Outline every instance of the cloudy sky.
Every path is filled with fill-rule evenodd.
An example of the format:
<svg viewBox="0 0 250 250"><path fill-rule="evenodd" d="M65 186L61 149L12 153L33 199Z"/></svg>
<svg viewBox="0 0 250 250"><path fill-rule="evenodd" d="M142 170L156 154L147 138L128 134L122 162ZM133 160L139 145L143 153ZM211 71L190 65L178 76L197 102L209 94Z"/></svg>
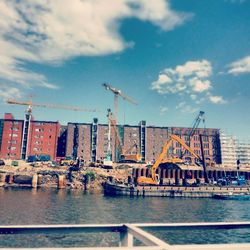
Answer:
<svg viewBox="0 0 250 250"><path fill-rule="evenodd" d="M1 113L10 112L17 118L23 118L25 107L6 105L6 99L27 100L31 94L34 102L65 105L99 109L99 113L85 112L44 108L34 108L33 113L37 120L58 120L63 124L69 122L91 122L94 117L98 117L101 124L106 122L107 107L113 109L113 95L101 85L106 81L137 101L138 106L119 99L119 123L136 124L141 120L146 120L148 125L167 126L191 126L199 111L203 110L206 114L206 126L225 129L240 137L250 133L250 54L250 0L185 0L74 0L70 1L66 0L0 0L0 103Z"/></svg>

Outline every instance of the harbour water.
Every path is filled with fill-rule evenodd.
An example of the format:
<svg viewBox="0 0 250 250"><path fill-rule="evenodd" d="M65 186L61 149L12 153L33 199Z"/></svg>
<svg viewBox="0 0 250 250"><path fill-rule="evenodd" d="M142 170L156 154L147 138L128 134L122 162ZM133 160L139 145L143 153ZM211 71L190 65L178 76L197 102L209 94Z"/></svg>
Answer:
<svg viewBox="0 0 250 250"><path fill-rule="evenodd" d="M27 225L48 224L88 224L121 223L152 223L171 222L175 223L182 222L205 222L250 221L250 201L244 201L226 200L179 198L144 197L127 197L119 196L115 197L105 196L101 193L97 194L85 193L81 190L33 189L0 188L0 225L19 225L23 224ZM51 247L62 246L66 247L75 246L102 246L115 245L117 235L109 233L100 235L89 234L85 235L36 235L31 237L28 235L0 235L0 247ZM156 236L175 244L188 244L195 243L199 244L210 243L225 243L250 242L250 230L244 229L238 229L236 230L202 230L187 231L159 232L155 233Z"/></svg>

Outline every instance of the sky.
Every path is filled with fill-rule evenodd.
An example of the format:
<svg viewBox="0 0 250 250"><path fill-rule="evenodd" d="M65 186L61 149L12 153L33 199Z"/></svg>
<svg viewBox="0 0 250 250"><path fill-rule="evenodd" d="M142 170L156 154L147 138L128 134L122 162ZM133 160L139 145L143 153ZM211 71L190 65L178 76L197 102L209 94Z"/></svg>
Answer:
<svg viewBox="0 0 250 250"><path fill-rule="evenodd" d="M205 111L206 127L219 128L227 131L241 138L250 137L250 53L250 0L244 0L112 0L24 0L0 0L0 110L3 116L5 112L13 113L16 119L23 119L25 106L5 104L7 100L28 101L32 95L32 103L40 103L64 105L90 109L96 109L100 112L89 112L47 108L33 107L33 114L36 120L60 121L60 123L75 122L91 123L94 117L98 118L100 123L107 123L107 108L114 110L114 95L102 86L103 83L108 83L136 101L137 106L119 97L118 116L120 124L136 125L142 120L146 120L147 125L191 127L200 110Z"/></svg>

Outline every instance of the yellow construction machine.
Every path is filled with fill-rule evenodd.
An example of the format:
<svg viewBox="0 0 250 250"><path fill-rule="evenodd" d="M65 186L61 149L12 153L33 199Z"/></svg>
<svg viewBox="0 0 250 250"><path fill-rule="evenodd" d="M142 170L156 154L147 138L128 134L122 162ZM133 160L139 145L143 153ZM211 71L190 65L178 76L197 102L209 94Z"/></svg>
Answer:
<svg viewBox="0 0 250 250"><path fill-rule="evenodd" d="M143 159L142 158L141 154L138 153L138 146L134 140L134 144L127 150L125 152L122 146L121 149L121 154L120 156L121 160L129 160L139 162ZM134 154L128 152L130 152L135 148L136 149L136 153Z"/></svg>
<svg viewBox="0 0 250 250"><path fill-rule="evenodd" d="M166 142L160 155L153 165L151 169L151 177L143 177L145 176L138 177L137 182L140 185L159 185L160 182L159 177L159 175L155 173L157 169L161 163L183 163L185 162L181 159L177 158L167 158L165 161L164 159L173 141L175 141L181 144L183 148L184 148L194 156L197 160L202 161L199 155L196 154L182 139L177 136L173 134L174 135L171 135L169 140Z"/></svg>
<svg viewBox="0 0 250 250"><path fill-rule="evenodd" d="M139 162L143 159L142 158L141 154L138 153L139 151L138 145L137 145L135 140L134 143L129 149L125 150L120 137L117 127L116 120L113 118L111 113L110 112L108 117L111 124L112 130L114 131L115 139L115 146L114 144L115 150L118 149L120 153L120 159L117 160L125 161L132 161ZM136 149L136 153L130 153L134 148Z"/></svg>

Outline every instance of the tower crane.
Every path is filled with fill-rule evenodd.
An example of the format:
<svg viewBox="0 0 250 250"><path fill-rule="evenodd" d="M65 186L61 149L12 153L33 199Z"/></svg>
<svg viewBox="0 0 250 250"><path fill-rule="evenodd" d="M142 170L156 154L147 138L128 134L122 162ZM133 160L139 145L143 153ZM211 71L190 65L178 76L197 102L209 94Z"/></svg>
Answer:
<svg viewBox="0 0 250 250"><path fill-rule="evenodd" d="M141 161L141 157L142 158L138 151L138 146L135 141L134 141L132 146L129 149L125 150L124 146L120 137L119 132L117 128L117 124L115 118L113 118L111 110L109 108L108 113L109 128L108 145L108 152L107 157L110 161L111 157L109 156L112 154L111 145L111 139L110 137L111 129L113 130L115 138L114 145L113 144L115 153L114 157L114 161L121 160L129 160L137 162ZM135 148L136 150L136 154L130 152ZM117 155L117 150L119 150L119 158Z"/></svg>
<svg viewBox="0 0 250 250"><path fill-rule="evenodd" d="M189 140L190 142L190 138L194 135L195 131L199 125L200 121L202 120L205 125L205 113L204 111L200 111L198 115L195 119L193 125L193 126L189 134Z"/></svg>
<svg viewBox="0 0 250 250"><path fill-rule="evenodd" d="M27 112L30 113L32 113L32 108L33 106L40 107L48 108L63 109L77 111L94 112L98 112L98 110L94 109L89 109L77 107L64 105L53 104L43 103L34 103L31 101L18 101L10 99L6 101L8 104L17 105L21 105L28 106Z"/></svg>
<svg viewBox="0 0 250 250"><path fill-rule="evenodd" d="M120 96L125 100L135 105L137 105L137 102L132 98L125 94L120 90L107 83L103 83L102 86L104 86L106 90L107 90L111 91L114 95L114 105L115 117L117 120L118 122L118 97Z"/></svg>
<svg viewBox="0 0 250 250"><path fill-rule="evenodd" d="M76 111L95 112L99 112L97 110L93 109L86 109L78 107L69 106L65 105L50 104L44 103L34 103L31 101L18 101L9 99L8 101L7 99L7 103L13 105L21 105L28 106L28 107L25 114L25 118L23 130L23 136L21 148L21 156L24 161L27 158L28 142L30 126L30 123L32 115L32 110L33 106L40 107L48 108L63 109L71 110Z"/></svg>
<svg viewBox="0 0 250 250"><path fill-rule="evenodd" d="M189 134L189 138L188 145L190 146L191 137L194 135L195 131L197 128L201 120L203 121L205 127L205 116L204 118L205 113L204 111L200 111L193 124L194 124ZM199 134L200 147L201 151L201 156L202 154L201 160L203 168L205 181L207 183L209 182L206 169L206 161L204 153L203 142L203 135L201 134ZM210 163L211 165L211 162Z"/></svg>

